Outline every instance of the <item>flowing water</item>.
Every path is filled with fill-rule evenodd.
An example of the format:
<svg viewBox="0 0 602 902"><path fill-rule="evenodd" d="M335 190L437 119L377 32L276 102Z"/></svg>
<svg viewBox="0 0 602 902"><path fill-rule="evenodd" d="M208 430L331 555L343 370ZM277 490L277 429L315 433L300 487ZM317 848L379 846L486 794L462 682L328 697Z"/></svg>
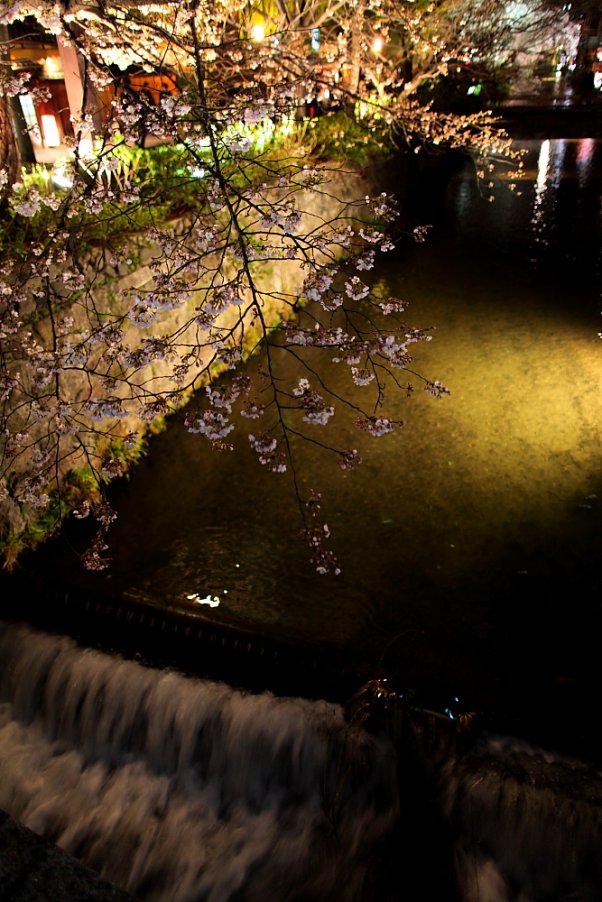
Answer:
<svg viewBox="0 0 602 902"><path fill-rule="evenodd" d="M593 772L577 761L561 758L509 738L489 737L464 759L450 761L443 768L441 780L444 809L457 834L454 851L457 878L462 902L562 902L597 902L602 894L602 861L600 855L602 839L602 783L599 772Z"/></svg>
<svg viewBox="0 0 602 902"><path fill-rule="evenodd" d="M337 885L344 880L346 900L360 899L372 850L392 828L396 815L395 758L391 744L345 725L340 707L318 702L242 694L223 684L199 681L76 647L71 640L35 632L25 627L3 625L0 636L0 806L31 829L45 835L139 899L178 901L194 900L337 899Z"/></svg>
<svg viewBox="0 0 602 902"><path fill-rule="evenodd" d="M544 900L597 902L602 891L602 775L578 762L545 753L515 740L489 736L460 758L449 748L427 760L433 745L417 730L404 736L403 726L375 736L345 722L340 706L264 695L244 695L221 683L203 681L78 647L72 640L5 623L0 630L0 807L35 831L43 834L139 899L167 902L262 902L268 898L283 902L390 902L434 898L443 902L540 902Z"/></svg>

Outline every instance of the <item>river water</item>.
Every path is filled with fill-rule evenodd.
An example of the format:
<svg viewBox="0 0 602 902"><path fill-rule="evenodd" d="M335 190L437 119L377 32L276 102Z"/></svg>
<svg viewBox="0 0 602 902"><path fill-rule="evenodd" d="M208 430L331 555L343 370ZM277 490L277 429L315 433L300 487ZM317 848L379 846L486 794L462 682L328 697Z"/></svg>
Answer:
<svg viewBox="0 0 602 902"><path fill-rule="evenodd" d="M76 588L192 608L207 596L220 601L205 616L316 646L343 649L372 668L379 666L420 699L459 697L459 707L523 713L524 720L556 721L565 747L601 760L594 728L579 742L584 723L595 726L599 685L600 540L600 221L602 145L583 139L526 143L526 174L517 198L500 185L493 205L480 198L469 167L428 167L411 188L420 199L416 221L433 223L428 243L403 242L375 274L392 293L409 299L408 317L415 326L436 325L435 339L420 353L419 367L452 390L441 402L419 395L401 404L405 430L377 441L357 440L343 417L337 426L366 460L357 472L345 475L308 445L296 448L303 485L321 485L342 569L340 577L320 578L308 567L289 484L264 472L246 451L216 454L174 418L129 482L114 489L119 516L110 535L112 566L105 575L80 572L75 554L82 537L70 532L27 563ZM573 758L515 739L486 734L468 754L437 756L426 769L389 738L349 726L337 704L254 695L78 647L70 640L4 624L0 629L0 807L51 838L141 899L306 901L438 898L446 902L527 902L600 899L601 774ZM334 366L329 377L339 386L344 375Z"/></svg>
<svg viewBox="0 0 602 902"><path fill-rule="evenodd" d="M236 453L215 453L176 416L130 480L116 489L114 501L120 515L110 534L111 568L101 576L84 575L69 547L50 546L51 567L76 586L198 609L198 599L219 599L219 606L202 608L208 617L271 631L288 640L342 648L393 674L401 684L427 696L459 696L467 707L541 710L549 719L587 711L598 687L600 500L602 397L600 390L601 183L602 144L589 138L525 142L525 175L517 197L500 181L493 204L480 197L470 166L428 166L410 187L416 221L434 226L424 245L406 241L382 262L375 277L393 294L409 300L407 316L412 326L437 326L433 341L418 352L417 368L450 387L450 396L438 401L418 393L398 406L406 425L400 433L376 440L361 436L337 413L339 445L358 447L365 464L347 475L310 445L295 447L301 484L320 488L342 571L339 577L319 577L309 567L290 481L262 470L241 438ZM354 391L345 374L333 364L326 376L338 390Z"/></svg>

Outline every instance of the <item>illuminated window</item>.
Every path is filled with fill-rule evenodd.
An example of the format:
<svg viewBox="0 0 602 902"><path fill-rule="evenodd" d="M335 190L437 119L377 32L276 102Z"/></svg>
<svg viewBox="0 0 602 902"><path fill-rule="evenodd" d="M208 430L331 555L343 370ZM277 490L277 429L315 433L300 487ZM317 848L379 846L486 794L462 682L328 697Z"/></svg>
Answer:
<svg viewBox="0 0 602 902"><path fill-rule="evenodd" d="M35 110L33 99L30 94L21 94L19 97L20 104L26 124L27 128L35 133L38 131L38 122Z"/></svg>
<svg viewBox="0 0 602 902"><path fill-rule="evenodd" d="M42 132L44 143L47 147L56 147L61 144L60 136L55 115L43 114L41 117Z"/></svg>

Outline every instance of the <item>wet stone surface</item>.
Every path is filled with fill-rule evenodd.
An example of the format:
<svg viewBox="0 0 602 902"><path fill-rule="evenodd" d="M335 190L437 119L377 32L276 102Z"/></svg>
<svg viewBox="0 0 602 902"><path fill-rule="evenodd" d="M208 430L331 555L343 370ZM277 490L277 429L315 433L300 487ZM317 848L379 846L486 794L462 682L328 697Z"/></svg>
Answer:
<svg viewBox="0 0 602 902"><path fill-rule="evenodd" d="M80 902L87 899L91 902L127 902L132 897L101 879L91 871L50 843L15 822L4 812L0 810L0 899L15 902Z"/></svg>

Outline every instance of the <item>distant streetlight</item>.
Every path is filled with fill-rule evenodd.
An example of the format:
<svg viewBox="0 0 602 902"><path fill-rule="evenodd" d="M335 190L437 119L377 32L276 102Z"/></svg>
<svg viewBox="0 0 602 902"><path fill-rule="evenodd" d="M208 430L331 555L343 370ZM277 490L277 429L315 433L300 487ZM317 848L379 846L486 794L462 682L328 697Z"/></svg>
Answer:
<svg viewBox="0 0 602 902"><path fill-rule="evenodd" d="M372 43L372 50L375 54L379 54L382 51L384 44L383 38L378 34L374 39Z"/></svg>
<svg viewBox="0 0 602 902"><path fill-rule="evenodd" d="M264 40L265 36L265 27L259 23L252 26L251 31L251 39L255 42L260 42Z"/></svg>

